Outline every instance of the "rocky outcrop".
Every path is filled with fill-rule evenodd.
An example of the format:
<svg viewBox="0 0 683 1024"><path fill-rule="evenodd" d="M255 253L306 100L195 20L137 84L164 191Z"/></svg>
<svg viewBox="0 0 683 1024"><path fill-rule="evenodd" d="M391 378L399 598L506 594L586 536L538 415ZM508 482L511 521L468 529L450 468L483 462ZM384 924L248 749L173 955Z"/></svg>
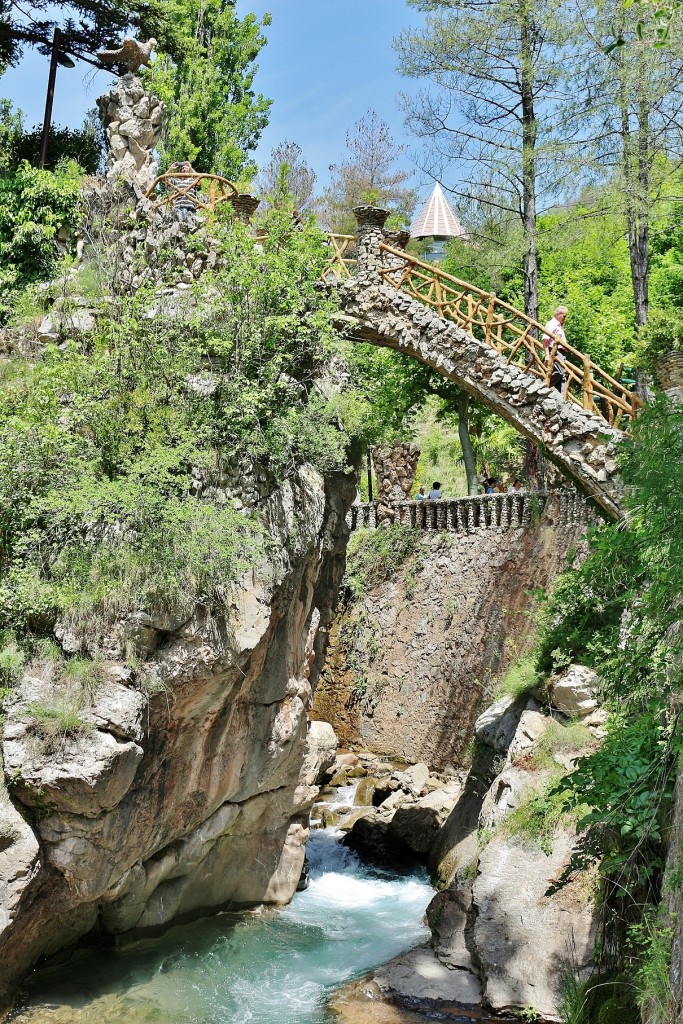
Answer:
<svg viewBox="0 0 683 1024"><path fill-rule="evenodd" d="M467 534L446 535L439 533L422 535L413 555L391 578L348 606L334 627L328 660L314 700L314 716L331 722L342 743L415 762L424 761L437 770L459 767L493 678L505 672L523 648L531 629L535 590L546 590L564 567L569 550L583 551L582 524L556 526L557 508L550 501L537 524L526 529L486 529ZM500 740L515 729L520 708L513 708Z"/></svg>
<svg viewBox="0 0 683 1024"><path fill-rule="evenodd" d="M289 901L300 878L308 829L308 811L318 791L317 777L335 758L332 732L317 724L308 734L306 706L316 679L340 579L347 528L344 519L354 486L343 477L327 488L317 472L305 468L262 503L261 513L273 540L273 556L241 580L222 609L193 608L181 616L154 617L136 625L141 663L137 687L123 659L131 634L125 623L112 633L100 676L79 706L77 720L58 718L69 710L69 692L46 672L24 677L4 728L5 785L0 801L0 995L5 999L20 976L39 958L64 948L96 927L110 934L158 928L178 918L218 908ZM47 719L64 721L62 732L42 728Z"/></svg>
<svg viewBox="0 0 683 1024"><path fill-rule="evenodd" d="M590 974L597 928L592 874L572 874L566 884L558 885L570 861L576 837L572 819L554 816L542 827L543 801L574 758L596 748L595 731L577 729L566 716L530 697L501 698L480 716L477 725L479 743L468 777L428 793L441 807L450 801L452 810L434 837L428 821L421 829L434 879L443 887L428 906L427 919L432 935L431 943L393 960L367 978L342 990L333 1003L343 1020L352 1018L351 1009L370 1001L397 1005L443 1019L460 1018L464 1006L503 1014L533 1012L544 1020L557 1021L562 973L586 977ZM394 789L378 780L377 790L391 793L374 812L353 823L347 842L355 834L383 864L389 851L406 850L406 836L397 835L396 824L402 814L413 812L415 824L430 786L429 778L415 799L404 786ZM511 815L524 804L535 809L540 835L523 824L531 818ZM568 678L585 682L588 676L581 666L573 666ZM398 808L383 813L383 807L397 799ZM400 772L387 778L398 782Z"/></svg>

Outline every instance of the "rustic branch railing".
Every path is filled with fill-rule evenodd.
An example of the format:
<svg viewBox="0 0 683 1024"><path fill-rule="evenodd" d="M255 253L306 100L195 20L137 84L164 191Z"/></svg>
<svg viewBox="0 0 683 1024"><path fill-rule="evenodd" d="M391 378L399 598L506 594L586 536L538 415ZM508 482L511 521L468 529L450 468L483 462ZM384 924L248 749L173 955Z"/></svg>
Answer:
<svg viewBox="0 0 683 1024"><path fill-rule="evenodd" d="M509 363L515 363L549 385L558 347L556 342L549 353L545 350L543 326L497 297L425 263L403 251L382 243L380 247L384 255L382 278L387 283L435 309L441 317L450 320L506 357ZM611 426L618 428L623 420L633 420L641 403L635 394L570 344L562 343L566 356L562 364L567 377L562 389L563 397L606 420Z"/></svg>
<svg viewBox="0 0 683 1024"><path fill-rule="evenodd" d="M475 530L490 528L508 529L513 528L528 528L538 521L551 496L548 492L541 491L528 494L506 494L471 496L456 499L424 500L399 502L392 506L395 523L428 531L446 531L460 533L469 533ZM557 501L557 525L596 523L599 516L576 491L557 491L553 496ZM352 505L346 520L351 529L374 528L379 525L377 501Z"/></svg>
<svg viewBox="0 0 683 1024"><path fill-rule="evenodd" d="M216 175L191 172L170 172L157 177L146 193L146 198L157 197L153 205L155 209L173 205L181 199L184 205L189 200L195 208L213 213L217 204L232 201L240 194L232 181ZM165 191L159 195L156 190L161 185Z"/></svg>
<svg viewBox="0 0 683 1024"><path fill-rule="evenodd" d="M357 237L352 235L328 234L328 240L332 251L331 256L322 273L321 277L323 281L331 283L336 280L346 279L352 276L356 263L356 257Z"/></svg>

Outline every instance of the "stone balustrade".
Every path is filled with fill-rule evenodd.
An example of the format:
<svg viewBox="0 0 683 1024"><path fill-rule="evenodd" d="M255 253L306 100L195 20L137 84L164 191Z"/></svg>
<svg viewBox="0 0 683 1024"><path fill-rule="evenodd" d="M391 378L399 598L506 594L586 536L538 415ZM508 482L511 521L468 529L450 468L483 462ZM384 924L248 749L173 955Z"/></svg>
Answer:
<svg viewBox="0 0 683 1024"><path fill-rule="evenodd" d="M528 494L501 494L470 496L454 499L407 501L396 502L392 507L394 512L394 523L430 531L446 531L458 533L469 533L482 529L504 529L531 528L542 516L548 526L558 526L584 524L589 525L597 524L601 519L595 509L576 491L561 490L552 492L539 491ZM365 502L352 506L347 517L347 523L352 531L362 527L375 528L387 520L378 515L379 502Z"/></svg>

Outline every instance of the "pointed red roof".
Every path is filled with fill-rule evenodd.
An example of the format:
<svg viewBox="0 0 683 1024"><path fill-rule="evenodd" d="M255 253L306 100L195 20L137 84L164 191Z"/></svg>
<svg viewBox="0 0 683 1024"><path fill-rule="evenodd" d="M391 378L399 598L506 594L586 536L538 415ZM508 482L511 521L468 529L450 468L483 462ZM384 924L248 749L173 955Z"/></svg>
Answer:
<svg viewBox="0 0 683 1024"><path fill-rule="evenodd" d="M437 181L430 196L422 207L412 223L410 233L412 238L420 238L433 237L438 238L467 237L466 233L448 202L439 183Z"/></svg>

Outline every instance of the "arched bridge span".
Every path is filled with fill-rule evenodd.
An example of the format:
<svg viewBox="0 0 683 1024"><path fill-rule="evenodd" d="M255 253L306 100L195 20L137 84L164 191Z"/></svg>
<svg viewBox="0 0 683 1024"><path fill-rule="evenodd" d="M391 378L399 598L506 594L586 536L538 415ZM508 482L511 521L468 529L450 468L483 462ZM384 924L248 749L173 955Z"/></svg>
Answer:
<svg viewBox="0 0 683 1024"><path fill-rule="evenodd" d="M540 447L554 464L613 519L622 515L615 449L639 404L637 398L589 359L571 348L566 364L567 382L561 393L549 386L549 370L539 325L503 302L408 256L386 240L383 225L387 212L368 207L358 209L359 233L354 277L344 275L336 284L340 301L339 327L349 340L394 349L431 367L501 417Z"/></svg>

